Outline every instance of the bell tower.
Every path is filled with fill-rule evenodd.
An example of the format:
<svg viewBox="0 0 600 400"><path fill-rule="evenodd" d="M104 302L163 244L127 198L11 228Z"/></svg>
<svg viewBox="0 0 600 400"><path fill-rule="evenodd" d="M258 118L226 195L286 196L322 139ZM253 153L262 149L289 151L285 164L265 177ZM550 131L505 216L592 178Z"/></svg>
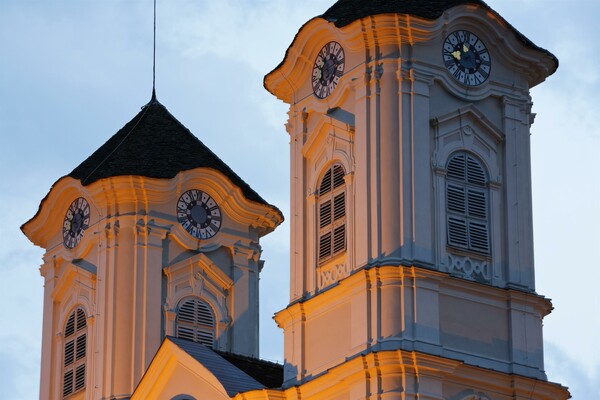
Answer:
<svg viewBox="0 0 600 400"><path fill-rule="evenodd" d="M278 66L264 78L265 88L290 106L287 127L291 149L291 276L289 305L275 316L285 335L285 387L294 387L302 398L366 398L491 399L568 399L567 389L547 381L543 361L542 319L553 309L549 300L535 292L533 249L529 129L534 119L529 91L558 69L558 61L551 53L533 44L481 0L375 1L338 0L328 11L303 25Z"/></svg>
<svg viewBox="0 0 600 400"><path fill-rule="evenodd" d="M252 357L258 357L258 306L259 274L262 268L260 239L283 221L281 212L267 202L153 98L132 120L68 175L59 179L42 202L36 215L21 227L32 242L46 250L41 271L44 281L44 311L40 399L129 399L166 336L171 336L203 344L219 351Z"/></svg>

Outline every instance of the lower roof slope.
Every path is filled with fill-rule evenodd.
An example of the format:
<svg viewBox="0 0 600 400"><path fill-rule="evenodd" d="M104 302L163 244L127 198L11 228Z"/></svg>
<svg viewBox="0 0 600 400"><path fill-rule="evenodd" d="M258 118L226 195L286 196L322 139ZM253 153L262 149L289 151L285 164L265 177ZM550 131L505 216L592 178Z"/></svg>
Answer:
<svg viewBox="0 0 600 400"><path fill-rule="evenodd" d="M242 393L248 391L262 389L273 383L272 372L270 369L263 366L264 362L260 360L255 360L251 362L246 358L229 354L227 359L217 353L205 345L191 341L169 336L164 339L171 341L201 364L213 374L224 387L228 395L233 397L238 393ZM278 366L281 370L282 377L282 367ZM250 374L248 370L253 370ZM266 381L266 386L262 381Z"/></svg>
<svg viewBox="0 0 600 400"><path fill-rule="evenodd" d="M255 358L248 357L231 353L217 352L222 357L246 373L266 387L272 389L281 388L283 381L283 365L272 362Z"/></svg>

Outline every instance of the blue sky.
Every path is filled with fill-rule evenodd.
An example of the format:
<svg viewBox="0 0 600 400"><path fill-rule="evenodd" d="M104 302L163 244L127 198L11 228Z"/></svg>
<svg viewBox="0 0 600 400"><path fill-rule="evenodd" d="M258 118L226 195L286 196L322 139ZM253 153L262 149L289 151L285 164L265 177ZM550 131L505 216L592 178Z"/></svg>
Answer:
<svg viewBox="0 0 600 400"><path fill-rule="evenodd" d="M152 0L0 0L0 273L0 371L2 399L36 399L38 395L43 283L38 271L42 254L19 232L19 226L34 215L41 200L58 178L68 173L131 119L150 98L152 75ZM555 309L544 321L546 367L549 378L570 387L574 400L600 399L600 328L598 286L600 279L600 231L600 179L594 164L600 150L600 130L597 122L600 106L600 26L595 18L600 12L598 0L491 0L487 3L535 43L552 51L561 60L558 72L532 91L536 121L532 128L532 153L537 292L552 299ZM298 28L310 18L325 11L334 0L158 0L157 89L159 100L186 126L246 180L260 194L288 215L288 138L283 126L288 108L262 89L262 77L279 63ZM261 353L264 358L282 360L283 338L270 316L288 303L288 227L286 223L263 241L265 267L261 281Z"/></svg>

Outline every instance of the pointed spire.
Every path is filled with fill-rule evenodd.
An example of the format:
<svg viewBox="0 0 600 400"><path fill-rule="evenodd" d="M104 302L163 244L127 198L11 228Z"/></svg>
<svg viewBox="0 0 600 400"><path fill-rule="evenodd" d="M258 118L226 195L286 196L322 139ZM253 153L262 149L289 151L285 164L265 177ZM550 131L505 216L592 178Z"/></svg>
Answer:
<svg viewBox="0 0 600 400"><path fill-rule="evenodd" d="M155 88L153 86L152 93L152 94L150 102L149 101L148 105L155 104L159 103L157 99L156 92Z"/></svg>
<svg viewBox="0 0 600 400"><path fill-rule="evenodd" d="M156 76L156 0L154 0L154 10L153 18L154 16L153 27L153 54L152 87L152 98L150 103L152 103L156 102L155 86Z"/></svg>

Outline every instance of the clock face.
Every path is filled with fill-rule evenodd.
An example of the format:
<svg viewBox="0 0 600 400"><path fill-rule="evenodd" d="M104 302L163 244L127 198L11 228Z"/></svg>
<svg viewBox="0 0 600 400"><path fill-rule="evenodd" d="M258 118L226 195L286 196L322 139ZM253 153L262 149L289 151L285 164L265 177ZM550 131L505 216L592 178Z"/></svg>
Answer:
<svg viewBox="0 0 600 400"><path fill-rule="evenodd" d="M222 219L220 210L217 204L212 197L200 190L193 189L187 191L180 196L177 205L177 217L179 222L188 233L194 237L200 239L207 239L212 237L217 233L220 228Z"/></svg>
<svg viewBox="0 0 600 400"><path fill-rule="evenodd" d="M89 227L90 217L90 207L88 202L84 198L80 197L73 201L69 207L64 218L63 225L63 242L65 247L72 249L80 243L85 231Z"/></svg>
<svg viewBox="0 0 600 400"><path fill-rule="evenodd" d="M321 99L325 98L333 92L344 72L345 60L344 50L339 43L333 41L326 44L319 53L315 61L312 72L312 85L315 96Z"/></svg>
<svg viewBox="0 0 600 400"><path fill-rule="evenodd" d="M474 34L465 30L457 30L448 35L443 44L443 57L446 68L456 80L465 85L470 86L476 86L485 82L489 76L491 69L491 57L484 43Z"/></svg>

